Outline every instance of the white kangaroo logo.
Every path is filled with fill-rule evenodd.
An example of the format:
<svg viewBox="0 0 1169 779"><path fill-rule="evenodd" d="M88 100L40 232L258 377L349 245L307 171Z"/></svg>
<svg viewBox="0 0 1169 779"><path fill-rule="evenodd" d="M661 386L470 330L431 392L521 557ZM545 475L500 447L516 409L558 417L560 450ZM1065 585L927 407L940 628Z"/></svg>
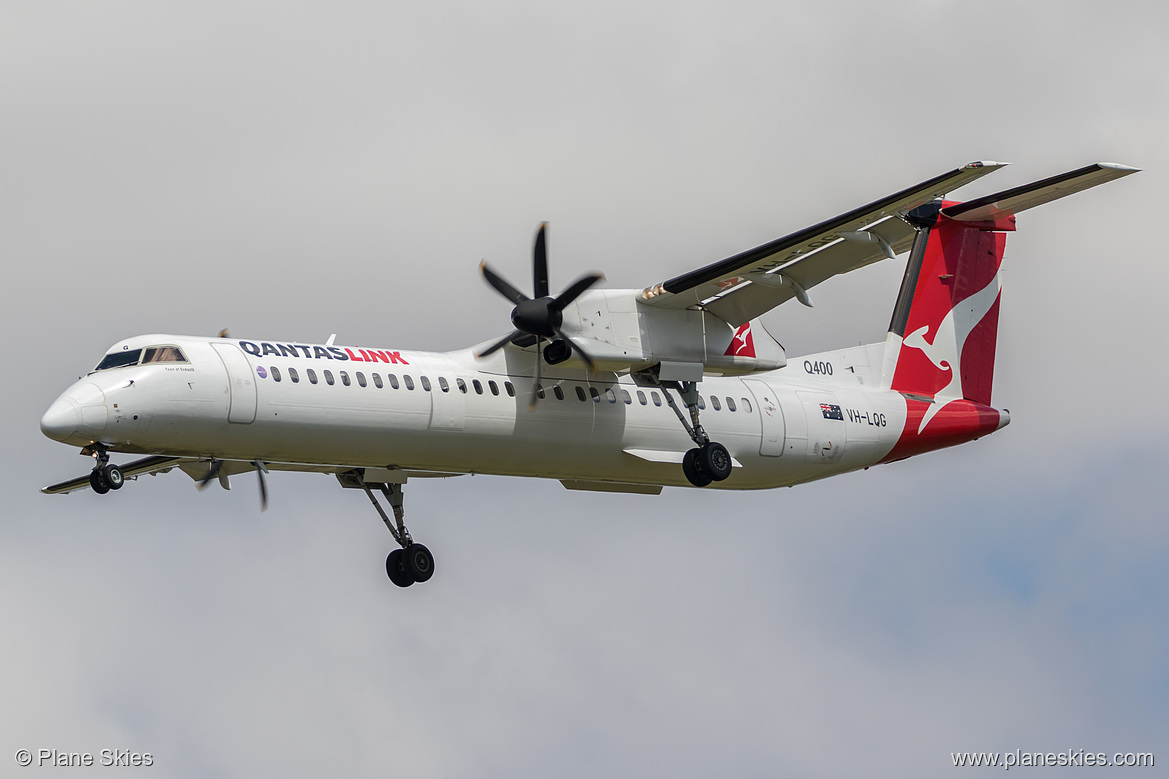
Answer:
<svg viewBox="0 0 1169 779"><path fill-rule="evenodd" d="M981 290L963 300L952 309L939 324L931 344L924 338L930 329L928 325L917 329L903 339L903 346L919 349L939 370L951 372L949 383L936 394L935 402L929 406L920 424L918 434L922 432L929 421L946 405L963 397L960 361L966 338L991 309L1001 290L1000 272L996 272L994 278ZM945 401L940 403L936 400L945 397Z"/></svg>

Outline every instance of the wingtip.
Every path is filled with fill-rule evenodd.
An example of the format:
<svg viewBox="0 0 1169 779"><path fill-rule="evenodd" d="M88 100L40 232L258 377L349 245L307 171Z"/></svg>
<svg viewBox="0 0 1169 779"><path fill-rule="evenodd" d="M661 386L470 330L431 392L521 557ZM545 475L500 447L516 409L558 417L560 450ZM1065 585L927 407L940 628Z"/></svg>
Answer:
<svg viewBox="0 0 1169 779"><path fill-rule="evenodd" d="M1097 162L1098 167L1117 171L1123 175L1139 172L1143 169L1122 164L1109 162Z"/></svg>

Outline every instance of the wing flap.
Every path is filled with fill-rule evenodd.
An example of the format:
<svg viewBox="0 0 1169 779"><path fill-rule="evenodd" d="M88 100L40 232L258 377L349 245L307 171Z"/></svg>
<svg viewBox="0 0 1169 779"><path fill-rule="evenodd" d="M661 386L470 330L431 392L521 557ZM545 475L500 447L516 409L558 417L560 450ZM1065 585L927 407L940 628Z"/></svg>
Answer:
<svg viewBox="0 0 1169 779"><path fill-rule="evenodd" d="M974 162L813 226L726 259L647 288L642 294L642 302L650 305L671 308L687 308L719 295L735 284L737 277L752 273L765 273L783 267L804 255L840 240L839 232L860 232L879 221L914 208L1003 167L1005 163L987 162Z"/></svg>
<svg viewBox="0 0 1169 779"><path fill-rule="evenodd" d="M725 293L703 303L704 308L736 327L761 315L792 298L799 296L793 281L804 291L836 275L849 272L889 257L880 243L865 243L838 238L834 242L815 252L807 254L777 271L765 274L753 273L740 277L743 281ZM899 254L910 249L915 231L901 219L888 218L865 231L881 238L893 254Z"/></svg>

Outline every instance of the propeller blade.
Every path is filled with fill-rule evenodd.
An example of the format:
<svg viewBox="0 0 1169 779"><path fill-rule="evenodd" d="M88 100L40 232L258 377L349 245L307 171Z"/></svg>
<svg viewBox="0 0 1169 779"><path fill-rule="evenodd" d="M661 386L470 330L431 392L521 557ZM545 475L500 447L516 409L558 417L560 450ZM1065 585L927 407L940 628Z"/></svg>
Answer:
<svg viewBox="0 0 1169 779"><path fill-rule="evenodd" d="M561 311L581 294L597 282L604 280L603 274L589 274L580 278L560 294L557 298L553 300L549 306L550 310Z"/></svg>
<svg viewBox="0 0 1169 779"><path fill-rule="evenodd" d="M481 352L475 354L475 358L483 358L497 351L505 346L514 339L525 334L521 331L515 329L514 331L490 346Z"/></svg>
<svg viewBox="0 0 1169 779"><path fill-rule="evenodd" d="M261 511L266 511L268 504L268 492L266 484L266 479L265 475L268 471L265 463L261 460L257 460L252 462L256 467L256 471L258 475L261 500Z"/></svg>
<svg viewBox="0 0 1169 779"><path fill-rule="evenodd" d="M537 299L549 296L549 285L547 261L546 236L547 222L542 222L539 227L535 241L533 256L533 283L534 297Z"/></svg>
<svg viewBox="0 0 1169 779"><path fill-rule="evenodd" d="M542 339L537 335L535 355L535 369L531 395L529 404L527 410L531 412L535 411L539 398L540 380L541 382L542 346Z"/></svg>
<svg viewBox="0 0 1169 779"><path fill-rule="evenodd" d="M589 354L582 348L576 344L558 328L557 335L569 345L572 350L576 351L589 367L590 373L596 375L597 369L595 362Z"/></svg>
<svg viewBox="0 0 1169 779"><path fill-rule="evenodd" d="M519 291L501 276L490 268L484 259L480 265L480 272L492 287L515 305L530 299Z"/></svg>
<svg viewBox="0 0 1169 779"><path fill-rule="evenodd" d="M204 488L217 476L223 461L213 459L210 464L207 475L198 483L198 489L202 490Z"/></svg>

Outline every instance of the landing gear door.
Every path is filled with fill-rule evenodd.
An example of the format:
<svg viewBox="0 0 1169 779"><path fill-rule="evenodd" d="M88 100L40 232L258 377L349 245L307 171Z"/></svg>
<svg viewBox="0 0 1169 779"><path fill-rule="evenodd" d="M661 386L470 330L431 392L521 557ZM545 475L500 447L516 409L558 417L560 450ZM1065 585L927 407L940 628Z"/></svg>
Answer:
<svg viewBox="0 0 1169 779"><path fill-rule="evenodd" d="M243 353L238 347L230 343L211 343L226 368L228 381L229 408L228 421L234 423L250 423L255 420L257 408L257 389L250 365Z"/></svg>
<svg viewBox="0 0 1169 779"><path fill-rule="evenodd" d="M764 382L756 380L743 380L754 398L761 421L761 438L760 455L776 457L783 455L785 445L785 419L776 393Z"/></svg>

